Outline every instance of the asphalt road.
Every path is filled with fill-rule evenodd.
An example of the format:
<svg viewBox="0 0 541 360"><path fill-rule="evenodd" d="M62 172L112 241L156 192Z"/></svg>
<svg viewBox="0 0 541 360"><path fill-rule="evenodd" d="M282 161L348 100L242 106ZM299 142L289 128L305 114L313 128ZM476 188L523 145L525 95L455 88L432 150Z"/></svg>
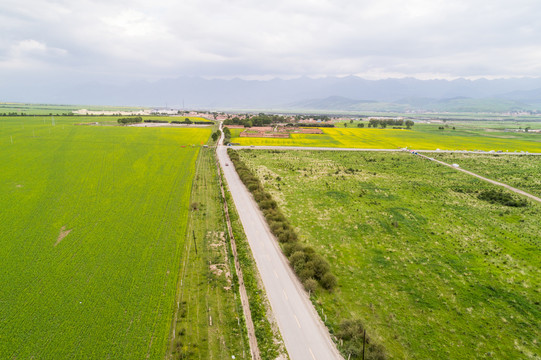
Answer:
<svg viewBox="0 0 541 360"><path fill-rule="evenodd" d="M217 152L218 158L238 212L265 288L269 302L291 360L323 360L342 359L330 337L327 329L322 322L302 286L289 266L286 258L282 253L265 220L252 196L241 181L229 159L226 146L217 146Z"/></svg>

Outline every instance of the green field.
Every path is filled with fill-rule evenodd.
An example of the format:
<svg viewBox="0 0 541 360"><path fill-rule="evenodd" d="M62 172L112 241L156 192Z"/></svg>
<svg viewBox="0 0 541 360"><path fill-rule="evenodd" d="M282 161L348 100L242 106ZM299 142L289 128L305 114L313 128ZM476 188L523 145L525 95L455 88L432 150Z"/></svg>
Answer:
<svg viewBox="0 0 541 360"><path fill-rule="evenodd" d="M291 134L290 138L283 139L277 138L253 138L235 137L237 132L233 132L231 142L242 145L295 146L353 148L388 149L407 148L421 150L491 150L541 152L541 134L527 133L509 133L501 131L488 131L471 128L467 126L453 130L449 128L441 130L435 125L415 125L413 130L360 128L322 128L324 134Z"/></svg>
<svg viewBox="0 0 541 360"><path fill-rule="evenodd" d="M476 154L448 153L433 153L429 155L439 160L449 163L456 163L463 168L478 174L509 185L537 196L541 197L541 156L519 155L498 155Z"/></svg>
<svg viewBox="0 0 541 360"><path fill-rule="evenodd" d="M493 204L479 198L482 193L499 188L471 176L406 153L355 153L239 150L242 160L257 173L266 190L270 192L299 234L302 241L310 245L331 263L331 270L338 278L338 288L333 294L319 289L313 301L319 312L327 315L327 323L333 333L337 334L342 320L360 319L372 340L383 345L388 358L429 359L465 359L469 358L540 359L541 315L540 301L541 279L540 204L529 202L529 206L520 208ZM346 357L351 349L342 348Z"/></svg>
<svg viewBox="0 0 541 360"><path fill-rule="evenodd" d="M185 242L191 189L199 147L190 145L207 142L211 129L175 128L93 127L72 125L81 118L56 117L54 127L50 117L1 117L0 122L0 259L2 265L0 295L0 359L108 359L161 359L165 356L174 308L177 282ZM239 349L241 340L231 348Z"/></svg>
<svg viewBox="0 0 541 360"><path fill-rule="evenodd" d="M15 113L19 114L23 113L27 115L38 115L61 114L66 114L81 109L86 109L90 111L135 111L144 110L144 107L113 106L77 105L65 105L43 104L16 103L0 102L0 114L7 114L15 112Z"/></svg>

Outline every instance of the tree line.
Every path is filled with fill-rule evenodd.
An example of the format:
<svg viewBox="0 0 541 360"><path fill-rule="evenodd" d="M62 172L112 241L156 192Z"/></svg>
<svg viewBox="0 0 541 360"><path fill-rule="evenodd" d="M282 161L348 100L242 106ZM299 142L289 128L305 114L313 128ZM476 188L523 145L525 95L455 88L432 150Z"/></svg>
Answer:
<svg viewBox="0 0 541 360"><path fill-rule="evenodd" d="M276 202L269 193L264 190L262 185L259 180L242 161L236 151L228 149L229 156L240 178L254 197L264 215L271 230L278 240L283 246L283 252L288 258L291 266L307 290L311 291L315 291L319 285L323 288L329 291L333 290L337 284L337 278L331 273L329 263L311 247L300 243L296 232L280 210Z"/></svg>
<svg viewBox="0 0 541 360"><path fill-rule="evenodd" d="M251 127L253 126L260 127L273 124L290 122L288 121L290 120L286 117L278 115L269 115L262 113L256 115L246 115L246 119L241 119L236 116L230 119L224 120L224 125L241 125L245 127Z"/></svg>
<svg viewBox="0 0 541 360"><path fill-rule="evenodd" d="M382 128L386 128L388 126L397 126L401 127L405 125L409 130L413 125L414 127L414 121L410 120L403 121L405 120L401 119L370 119L368 123L368 127L377 128L378 126Z"/></svg>
<svg viewBox="0 0 541 360"><path fill-rule="evenodd" d="M143 121L142 117L128 117L124 118L120 118L116 121L120 124L126 124L139 123Z"/></svg>

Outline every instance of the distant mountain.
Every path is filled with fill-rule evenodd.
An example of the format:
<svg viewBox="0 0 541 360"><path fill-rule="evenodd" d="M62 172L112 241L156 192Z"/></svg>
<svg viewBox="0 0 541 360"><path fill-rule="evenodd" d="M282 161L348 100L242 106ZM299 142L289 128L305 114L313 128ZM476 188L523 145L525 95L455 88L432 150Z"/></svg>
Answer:
<svg viewBox="0 0 541 360"><path fill-rule="evenodd" d="M534 105L508 99L488 98L476 99L465 97L457 97L445 99L423 98L406 98L391 102L383 102L364 100L354 100L342 97L334 96L322 99L314 99L287 104L285 108L292 110L345 111L388 111L399 112L414 111L455 112L508 112L530 110L536 109Z"/></svg>
<svg viewBox="0 0 541 360"><path fill-rule="evenodd" d="M312 79L305 77L290 80L276 79L265 81L234 79L230 80L206 79L195 77L184 77L153 82L140 81L127 84L116 84L90 83L67 86L36 84L32 86L0 83L0 101L11 101L45 103L158 106L169 106L191 108L222 109L258 109L267 110L294 109L371 111L402 111L420 109L444 111L477 111L490 111L508 111L512 109L541 109L541 78L525 78L489 80L485 79L473 80L462 79L452 80L420 80L411 78L374 80L368 80L353 76Z"/></svg>
<svg viewBox="0 0 541 360"><path fill-rule="evenodd" d="M377 103L377 101L369 100L355 100L340 96L332 96L322 99L313 99L295 102L290 104L286 105L286 107L296 109L328 110L345 109L350 109L354 108L358 105L364 103L369 103L370 104Z"/></svg>
<svg viewBox="0 0 541 360"><path fill-rule="evenodd" d="M498 97L506 99L532 103L541 103L541 88L537 89L529 90L521 90L515 91L500 95Z"/></svg>

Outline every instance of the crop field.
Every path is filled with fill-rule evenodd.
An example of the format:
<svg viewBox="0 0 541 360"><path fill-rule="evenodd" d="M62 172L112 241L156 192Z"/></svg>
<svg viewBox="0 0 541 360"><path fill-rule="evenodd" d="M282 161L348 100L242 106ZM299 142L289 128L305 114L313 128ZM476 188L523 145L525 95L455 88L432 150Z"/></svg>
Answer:
<svg viewBox="0 0 541 360"><path fill-rule="evenodd" d="M0 359L42 359L163 359L167 350L169 332L174 311L177 280L185 242L191 188L199 147L190 145L206 142L212 129L104 127L74 126L75 121L59 116L53 124L50 117L2 117L0 123L0 259L2 265L0 272Z"/></svg>
<svg viewBox="0 0 541 360"><path fill-rule="evenodd" d="M292 134L289 139L271 138L252 138L236 137L233 132L231 142L243 145L268 146L299 146L322 147L353 148L387 149L406 148L421 150L489 150L541 152L541 134L493 132L467 129L451 129L439 130L438 126L428 125L415 125L413 130L360 128L322 128L324 134Z"/></svg>
<svg viewBox="0 0 541 360"><path fill-rule="evenodd" d="M460 166L465 169L486 177L509 185L530 193L541 198L541 156L519 155L497 155L475 154L449 153L434 153L429 156L433 156L439 160L449 163L456 163Z"/></svg>
<svg viewBox="0 0 541 360"><path fill-rule="evenodd" d="M134 111L145 110L141 107L113 106L73 105L64 105L42 104L12 103L0 102L0 114L7 113L15 113L19 114L23 113L29 115L39 115L60 114L69 113L83 108L92 111Z"/></svg>
<svg viewBox="0 0 541 360"><path fill-rule="evenodd" d="M471 176L406 153L359 153L239 150L242 160L257 173L266 190L270 192L299 234L301 240L311 246L331 263L331 270L338 278L338 289L331 293L319 289L312 299L319 312L326 315L327 323L333 333L338 335L344 320L359 319L370 338L383 345L388 358L437 359L493 358L506 359L539 359L541 335L541 238L541 205L530 201L526 207L506 206L488 201L483 195L500 188ZM346 357L356 349L341 348Z"/></svg>

